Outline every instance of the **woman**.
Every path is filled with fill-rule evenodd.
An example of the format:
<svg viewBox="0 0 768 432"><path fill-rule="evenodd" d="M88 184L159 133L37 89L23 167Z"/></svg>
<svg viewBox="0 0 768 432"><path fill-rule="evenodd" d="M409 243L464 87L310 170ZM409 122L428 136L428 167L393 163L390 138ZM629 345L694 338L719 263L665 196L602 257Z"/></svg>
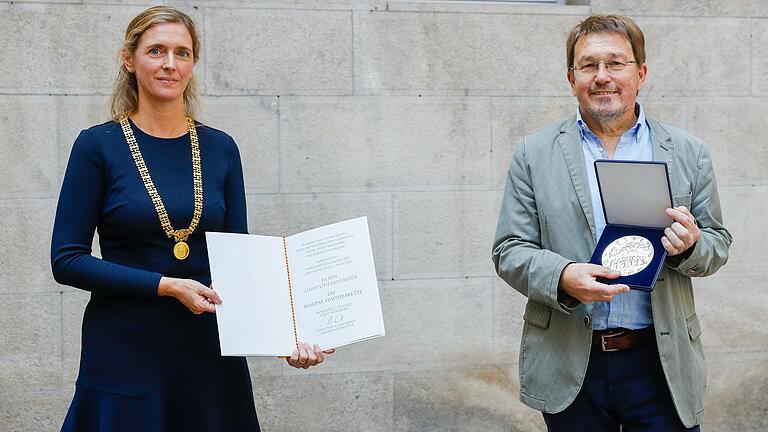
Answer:
<svg viewBox="0 0 768 432"><path fill-rule="evenodd" d="M194 23L188 15L169 7L152 7L133 18L126 31L121 64L112 99L113 120L82 131L73 147L59 198L52 243L52 266L56 281L92 292L83 318L81 363L75 394L62 431L259 431L246 359L220 356L214 305L223 302L211 287L204 231L247 233L246 208L242 170L237 146L228 134L193 121L198 99L192 68L199 58L199 40ZM303 343L287 363L300 369L323 362L323 350ZM91 255L91 244L95 228L98 232L103 260Z"/></svg>

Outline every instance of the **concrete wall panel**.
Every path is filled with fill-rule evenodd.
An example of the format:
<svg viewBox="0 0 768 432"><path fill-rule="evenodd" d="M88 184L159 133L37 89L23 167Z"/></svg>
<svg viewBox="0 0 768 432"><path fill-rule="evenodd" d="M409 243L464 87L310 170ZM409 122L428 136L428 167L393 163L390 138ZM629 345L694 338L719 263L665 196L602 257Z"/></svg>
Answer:
<svg viewBox="0 0 768 432"><path fill-rule="evenodd" d="M262 429L268 431L283 431L307 429L316 430L385 432L392 430L392 402L393 398L392 379L388 374L361 374L307 375L300 376L264 378L254 383L254 395Z"/></svg>
<svg viewBox="0 0 768 432"><path fill-rule="evenodd" d="M743 45L751 38L749 19L707 19L655 18L640 17L635 20L645 34L647 61L649 72L648 78L643 93L648 97L671 96L698 96L707 95L730 96L746 96L751 93L750 76L750 50Z"/></svg>
<svg viewBox="0 0 768 432"><path fill-rule="evenodd" d="M232 136L237 143L240 151L246 185L246 193L265 192L277 192L279 177L278 111L278 98L242 97L207 97L201 118L204 123L228 133Z"/></svg>
<svg viewBox="0 0 768 432"><path fill-rule="evenodd" d="M488 170L490 162L489 139L489 104L486 99L446 98L429 99L415 98L390 98L378 99L366 97L362 98L306 98L281 100L280 136L281 140L281 190L291 192L431 189L487 186L490 180Z"/></svg>
<svg viewBox="0 0 768 432"><path fill-rule="evenodd" d="M766 184L765 166L768 162L768 153L761 138L763 120L768 114L768 101L762 98L695 98L689 101L689 129L704 140L710 150L718 181L721 186L736 185Z"/></svg>
<svg viewBox="0 0 768 432"><path fill-rule="evenodd" d="M438 280L428 281L413 280L382 284L382 298L387 335L382 341L372 341L371 345L378 343L390 359L389 364L422 368L431 364L450 368L457 364L480 364L488 361L491 353L491 336L492 332L491 311L492 292L488 279Z"/></svg>
<svg viewBox="0 0 768 432"><path fill-rule="evenodd" d="M54 212L52 200L0 200L0 246L0 293L18 293L34 291L49 291L56 285L51 272L50 257L50 243Z"/></svg>
<svg viewBox="0 0 768 432"><path fill-rule="evenodd" d="M705 415L701 430L759 432L768 429L768 397L768 355L763 351L757 352L736 354L732 353L712 355L707 356L708 368L708 395L705 407Z"/></svg>
<svg viewBox="0 0 768 432"><path fill-rule="evenodd" d="M38 97L0 96L0 170L4 178L0 186L0 198L17 197L52 197L57 185L57 162L56 129L57 123L55 105L53 98L47 97Z"/></svg>
<svg viewBox="0 0 768 432"><path fill-rule="evenodd" d="M394 273L396 279L407 278L433 278L483 276L491 276L495 275L491 259L491 248L499 211L501 195L498 191L484 192L418 192L397 194L395 198Z"/></svg>
<svg viewBox="0 0 768 432"><path fill-rule="evenodd" d="M751 351L768 351L768 329L763 326L755 326L754 316L768 316L768 295L762 283L763 275L745 275L726 267L714 276L694 281L698 315L702 325L702 341L707 353ZM734 338L733 333L751 334L750 338Z"/></svg>
<svg viewBox="0 0 768 432"><path fill-rule="evenodd" d="M665 16L682 16L697 17L704 16L713 17L732 16L741 17L768 16L768 4L760 0L742 0L727 2L719 0L678 0L673 2L665 0L646 0L641 2L630 0L591 0L592 9L596 13L614 13L634 15Z"/></svg>
<svg viewBox="0 0 768 432"><path fill-rule="evenodd" d="M396 374L394 379L395 403L395 431L487 431L526 432L545 431L546 427L540 413L524 406L518 399L519 383L516 370L517 364L508 364L504 366L490 367L462 367L440 372L405 372Z"/></svg>
<svg viewBox="0 0 768 432"><path fill-rule="evenodd" d="M45 294L28 294L0 295L0 344L0 386L5 394L13 392L29 392L51 390L61 385L62 376L61 353L62 348L61 344L62 338L61 332L62 306L60 293L49 293Z"/></svg>
<svg viewBox="0 0 768 432"><path fill-rule="evenodd" d="M34 432L55 431L60 429L70 403L71 397L68 391L58 391L56 392L19 393L0 396L0 430L11 432Z"/></svg>
<svg viewBox="0 0 768 432"><path fill-rule="evenodd" d="M768 19L754 19L752 22L751 47L752 69L752 89L754 95L768 96Z"/></svg>
<svg viewBox="0 0 768 432"><path fill-rule="evenodd" d="M487 14L411 13L360 13L355 15L355 83L357 92L364 94L452 94L535 95L569 95L568 85L563 78L566 70L562 45L569 29L579 21L580 16Z"/></svg>
<svg viewBox="0 0 768 432"><path fill-rule="evenodd" d="M218 8L206 10L207 51L209 56L206 63L208 92L212 94L333 94L350 94L352 90L352 67L351 14L347 12L263 11L248 9L232 9Z"/></svg>
<svg viewBox="0 0 768 432"><path fill-rule="evenodd" d="M387 8L387 0L332 0L328 1L306 0L230 0L225 3L231 7L259 9L274 9L283 10L287 9L310 10L362 10L366 11L377 10L383 10ZM221 0L165 0L165 4L186 6L191 5L197 5L207 7L220 7L222 3ZM104 0L83 0L87 3L92 2L100 2Z"/></svg>
<svg viewBox="0 0 768 432"><path fill-rule="evenodd" d="M724 215L724 223L733 237L733 243L730 250L729 261L724 269L731 273L749 275L764 274L763 266L768 256L765 246L768 242L768 232L765 228L763 215L768 211L768 186L744 186L742 187L727 187L721 188L721 203ZM733 287L723 280L722 287Z"/></svg>
<svg viewBox="0 0 768 432"><path fill-rule="evenodd" d="M132 17L143 9L142 7L56 5L15 3L0 6L0 38L3 42L3 54L0 58L0 93L110 93L117 68L117 55L121 46L123 31Z"/></svg>
<svg viewBox="0 0 768 432"><path fill-rule="evenodd" d="M523 15L574 15L583 17L589 14L590 10L589 6L570 4L566 5L526 2L506 2L502 1L492 2L457 1L431 1L409 0L389 0L387 10L401 12L420 12L424 13L435 12L464 13L508 14ZM570 1L567 3L579 3L576 1Z"/></svg>
<svg viewBox="0 0 768 432"><path fill-rule="evenodd" d="M254 382L258 382L263 377L267 377L282 376L284 368L288 367L286 362L283 358L269 357L249 357L247 360L251 377Z"/></svg>

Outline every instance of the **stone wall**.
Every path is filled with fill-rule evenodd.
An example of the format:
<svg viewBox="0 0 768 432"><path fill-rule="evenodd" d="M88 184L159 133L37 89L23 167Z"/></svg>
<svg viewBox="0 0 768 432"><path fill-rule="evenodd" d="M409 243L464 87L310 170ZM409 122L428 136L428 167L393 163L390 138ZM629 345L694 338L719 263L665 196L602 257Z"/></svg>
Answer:
<svg viewBox="0 0 768 432"><path fill-rule="evenodd" d="M708 403L704 426L711 431L762 431L768 429L768 326L768 294L765 288L768 233L761 218L768 212L768 152L760 134L768 113L768 3L761 0L720 1L712 0L592 0L591 6L550 6L370 0L178 0L168 0L197 19L204 41L202 58L196 70L206 98L202 121L233 134L243 154L251 233L282 235L361 215L369 218L388 336L341 349L321 367L299 372L272 358L250 358L257 407L264 431L315 430L352 431L543 431L541 416L518 402L517 359L524 298L495 277L489 255L506 169L516 139L576 110L565 79L564 42L569 28L591 12L617 12L633 16L646 33L650 79L641 97L649 115L681 126L706 139L714 159L726 221L734 236L730 263L715 276L695 282L709 369ZM72 395L79 357L79 328L88 293L54 283L49 265L49 243L58 190L72 142L82 128L105 120L122 32L130 18L150 4L142 0L0 1L0 382L0 431L57 431Z"/></svg>

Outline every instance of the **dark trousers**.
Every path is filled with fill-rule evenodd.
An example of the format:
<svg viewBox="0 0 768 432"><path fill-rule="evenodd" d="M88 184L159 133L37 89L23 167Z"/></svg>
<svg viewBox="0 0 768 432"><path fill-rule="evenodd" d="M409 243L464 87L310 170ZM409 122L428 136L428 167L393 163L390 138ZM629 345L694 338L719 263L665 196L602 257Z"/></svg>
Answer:
<svg viewBox="0 0 768 432"><path fill-rule="evenodd" d="M593 346L586 376L582 388L573 403L562 412L555 414L543 414L549 432L584 432L588 431L601 432L638 432L699 431L699 427L687 428L682 424L675 410L664 376L657 348L655 342L651 341L629 349L612 352L605 352Z"/></svg>

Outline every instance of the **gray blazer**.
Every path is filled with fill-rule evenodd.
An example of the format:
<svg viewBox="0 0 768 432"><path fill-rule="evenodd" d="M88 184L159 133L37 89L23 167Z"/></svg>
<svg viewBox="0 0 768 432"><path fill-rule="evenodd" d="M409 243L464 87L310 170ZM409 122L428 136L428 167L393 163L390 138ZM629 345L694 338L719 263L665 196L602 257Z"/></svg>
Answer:
<svg viewBox="0 0 768 432"><path fill-rule="evenodd" d="M493 248L493 259L498 275L512 287L527 297L519 364L521 401L532 408L549 413L561 412L575 399L583 382L590 354L592 305L581 304L574 308L566 308L557 301L559 277L564 267L571 262L587 262L595 246L593 213L579 129L575 117L525 137L519 142L510 165ZM667 259L651 297L656 338L665 375L679 416L687 428L699 423L703 417L706 370L690 277L709 276L726 263L732 236L723 225L717 186L709 154L702 141L681 129L649 119L653 142L654 159L668 163L674 206L688 206L701 230L701 236L689 257L683 260L672 257Z"/></svg>

